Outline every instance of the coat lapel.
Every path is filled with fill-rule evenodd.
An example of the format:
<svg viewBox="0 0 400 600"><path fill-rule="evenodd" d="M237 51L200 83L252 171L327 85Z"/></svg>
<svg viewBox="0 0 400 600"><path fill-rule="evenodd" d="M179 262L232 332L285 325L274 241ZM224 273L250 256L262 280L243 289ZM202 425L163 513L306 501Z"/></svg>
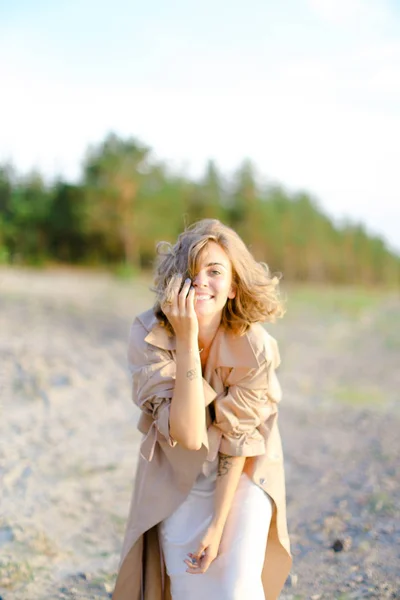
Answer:
<svg viewBox="0 0 400 600"><path fill-rule="evenodd" d="M240 337L220 326L215 341L216 351L214 355L215 364L214 368L222 367L237 368L258 368L261 364L258 358L258 354L253 347L249 334L247 332Z"/></svg>
<svg viewBox="0 0 400 600"><path fill-rule="evenodd" d="M247 332L240 337L227 330L221 325L218 330L211 347L210 351L209 360L211 369L215 369L219 367L227 367L231 368L238 367L256 368L260 366L259 354L254 347L252 343L251 337ZM159 348L165 350L172 351L176 351L176 338L168 332L166 328L159 323L152 310L146 312L142 319L143 324L149 332L145 338L146 342Z"/></svg>
<svg viewBox="0 0 400 600"><path fill-rule="evenodd" d="M145 339L146 342L159 348L170 351L176 350L176 340L175 336L170 335L166 328L161 325L154 315L154 323L150 324L153 325Z"/></svg>

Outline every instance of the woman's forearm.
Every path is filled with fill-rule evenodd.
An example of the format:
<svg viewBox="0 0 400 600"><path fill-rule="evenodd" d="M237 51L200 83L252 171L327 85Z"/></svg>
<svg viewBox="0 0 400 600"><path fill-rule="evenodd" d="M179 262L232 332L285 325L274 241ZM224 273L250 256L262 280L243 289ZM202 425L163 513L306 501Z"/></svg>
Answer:
<svg viewBox="0 0 400 600"><path fill-rule="evenodd" d="M216 486L213 526L222 531L225 525L232 503L235 492L246 461L246 457L234 457L219 453L219 459L217 481Z"/></svg>
<svg viewBox="0 0 400 600"><path fill-rule="evenodd" d="M170 433L172 438L186 448L196 450L201 447L206 421L206 416L201 364L197 339L183 342L177 341L176 356L176 376L174 392L170 409Z"/></svg>

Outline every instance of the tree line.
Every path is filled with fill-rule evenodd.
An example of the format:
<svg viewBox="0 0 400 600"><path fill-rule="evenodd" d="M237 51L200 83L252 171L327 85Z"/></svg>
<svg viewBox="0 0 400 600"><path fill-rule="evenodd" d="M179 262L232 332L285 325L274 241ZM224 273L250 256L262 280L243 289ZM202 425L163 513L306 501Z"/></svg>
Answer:
<svg viewBox="0 0 400 600"><path fill-rule="evenodd" d="M149 268L154 260L156 243L161 240L174 241L185 225L202 218L217 218L234 228L243 238L257 259L267 262L272 270L282 272L288 281L301 281L391 285L400 283L400 257L389 250L380 237L369 235L362 224L349 223L335 224L320 208L315 200L306 192L291 193L278 184L260 184L251 161L245 160L230 178L223 177L212 160L207 164L203 177L196 180L180 173L171 172L164 163L154 158L151 149L134 138L123 139L111 133L101 143L88 148L82 164L82 176L77 184L61 179L49 185L38 172L20 175L9 164L0 165L0 263L37 265L51 262L91 265L117 265L122 263L134 269Z"/></svg>

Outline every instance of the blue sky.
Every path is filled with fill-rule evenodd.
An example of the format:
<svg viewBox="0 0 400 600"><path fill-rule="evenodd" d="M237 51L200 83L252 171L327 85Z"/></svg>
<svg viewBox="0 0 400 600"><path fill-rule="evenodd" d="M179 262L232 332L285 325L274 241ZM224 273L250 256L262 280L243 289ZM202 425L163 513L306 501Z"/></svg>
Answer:
<svg viewBox="0 0 400 600"><path fill-rule="evenodd" d="M149 0L145 2L74 0L53 2L9 0L0 7L0 77L2 92L0 99L0 160L10 159L21 172L36 167L49 177L60 173L73 180L79 176L81 160L88 145L99 141L110 131L138 137L153 148L157 156L195 176L201 172L207 158L214 158L224 173L229 174L245 156L253 159L263 180L279 181L291 189L306 189L316 197L327 213L338 219L348 217L364 222L370 231L384 236L391 246L400 250L400 179L399 175L400 101L400 3L383 0L267 0L174 1Z"/></svg>

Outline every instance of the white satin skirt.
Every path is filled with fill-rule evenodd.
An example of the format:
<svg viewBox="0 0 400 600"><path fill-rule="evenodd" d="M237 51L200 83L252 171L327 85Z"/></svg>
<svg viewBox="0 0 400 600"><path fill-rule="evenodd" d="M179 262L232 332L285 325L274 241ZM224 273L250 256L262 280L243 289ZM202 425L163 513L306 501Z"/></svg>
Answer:
<svg viewBox="0 0 400 600"><path fill-rule="evenodd" d="M261 578L272 511L271 498L244 473L241 475L221 541L219 554L204 574L186 574L187 567L184 561L188 553L196 551L200 542L211 522L214 508L214 499L216 471L207 476L200 475L189 495L173 514L159 525L159 536L167 572L171 581L172 600L265 600Z"/></svg>

